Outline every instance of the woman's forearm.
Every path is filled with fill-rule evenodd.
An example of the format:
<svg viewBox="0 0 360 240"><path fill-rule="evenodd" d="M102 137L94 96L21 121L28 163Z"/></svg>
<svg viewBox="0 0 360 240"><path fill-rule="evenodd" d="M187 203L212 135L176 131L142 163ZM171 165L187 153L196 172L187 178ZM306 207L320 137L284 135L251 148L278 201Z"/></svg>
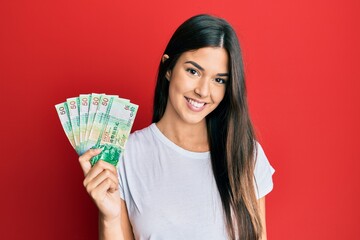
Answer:
<svg viewBox="0 0 360 240"><path fill-rule="evenodd" d="M104 219L101 213L99 213L99 239L102 240L125 240L124 237L121 226L121 220L120 218L109 221Z"/></svg>

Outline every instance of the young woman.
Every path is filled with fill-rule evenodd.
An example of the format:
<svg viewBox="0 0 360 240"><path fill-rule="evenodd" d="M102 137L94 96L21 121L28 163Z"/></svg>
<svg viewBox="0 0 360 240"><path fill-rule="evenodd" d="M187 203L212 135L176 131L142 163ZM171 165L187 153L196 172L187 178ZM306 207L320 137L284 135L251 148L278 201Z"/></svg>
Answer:
<svg viewBox="0 0 360 240"><path fill-rule="evenodd" d="M233 29L225 20L208 15L197 15L184 22L176 31L168 43L160 63L155 91L153 121L151 126L131 134L117 168L103 161L99 161L94 167L90 167L89 159L98 154L100 150L90 150L81 156L79 160L85 175L84 185L99 209L100 239L247 239L266 239L265 210L265 195L271 191L273 186L272 177L274 170L269 163L261 147L256 141L248 110L242 60L238 39Z"/></svg>

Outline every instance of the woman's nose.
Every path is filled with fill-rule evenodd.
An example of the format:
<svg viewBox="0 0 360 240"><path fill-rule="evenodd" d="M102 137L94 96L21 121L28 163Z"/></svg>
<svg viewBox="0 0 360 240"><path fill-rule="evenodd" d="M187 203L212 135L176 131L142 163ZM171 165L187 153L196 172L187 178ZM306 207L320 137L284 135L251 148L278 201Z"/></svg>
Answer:
<svg viewBox="0 0 360 240"><path fill-rule="evenodd" d="M207 97L210 93L210 79L208 78L202 77L204 78L200 78L194 90L197 95L202 98Z"/></svg>

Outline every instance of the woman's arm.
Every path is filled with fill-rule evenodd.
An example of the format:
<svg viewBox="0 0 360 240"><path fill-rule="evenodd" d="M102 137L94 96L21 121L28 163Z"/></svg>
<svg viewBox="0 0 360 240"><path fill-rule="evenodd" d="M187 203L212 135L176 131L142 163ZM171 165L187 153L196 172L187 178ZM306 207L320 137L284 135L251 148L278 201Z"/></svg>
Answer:
<svg viewBox="0 0 360 240"><path fill-rule="evenodd" d="M102 240L130 240L134 239L132 233L131 225L129 221L127 210L125 203L120 197L119 183L116 168L111 164L101 160L96 163L92 168L89 160L93 157L97 155L102 151L100 150L91 149L78 158L85 176L83 184L89 194L99 209L99 238Z"/></svg>
<svg viewBox="0 0 360 240"><path fill-rule="evenodd" d="M124 240L134 240L135 238L133 233L131 224L129 219L128 212L127 210L125 201L121 200L121 207L122 211L121 218L121 223L122 231L124 235Z"/></svg>
<svg viewBox="0 0 360 240"><path fill-rule="evenodd" d="M105 220L101 213L99 213L99 239L102 240L114 239L115 240L133 240L135 239L133 235L132 228L129 219L125 201L121 200L121 214L120 218L109 222ZM119 233L123 233L120 237Z"/></svg>
<svg viewBox="0 0 360 240"><path fill-rule="evenodd" d="M266 218L265 211L266 213L265 208L265 197L263 197L258 200L259 201L259 205L261 221L263 228L262 237L261 235L261 240L267 240L266 227Z"/></svg>

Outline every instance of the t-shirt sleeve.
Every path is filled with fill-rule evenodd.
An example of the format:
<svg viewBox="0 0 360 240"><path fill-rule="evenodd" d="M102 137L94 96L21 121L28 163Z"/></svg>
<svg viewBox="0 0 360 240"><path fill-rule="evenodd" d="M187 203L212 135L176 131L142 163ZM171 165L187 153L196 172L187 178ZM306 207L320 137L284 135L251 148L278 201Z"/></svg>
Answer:
<svg viewBox="0 0 360 240"><path fill-rule="evenodd" d="M275 171L273 167L270 164L261 145L257 142L257 151L255 167L254 173L255 177L255 190L257 198L259 199L263 197L273 190L273 184L272 175L273 175Z"/></svg>
<svg viewBox="0 0 360 240"><path fill-rule="evenodd" d="M122 154L120 158L117 166L117 170L119 182L119 187L120 195L121 199L125 200L125 191L126 179L124 177L125 173L124 172L124 154Z"/></svg>

